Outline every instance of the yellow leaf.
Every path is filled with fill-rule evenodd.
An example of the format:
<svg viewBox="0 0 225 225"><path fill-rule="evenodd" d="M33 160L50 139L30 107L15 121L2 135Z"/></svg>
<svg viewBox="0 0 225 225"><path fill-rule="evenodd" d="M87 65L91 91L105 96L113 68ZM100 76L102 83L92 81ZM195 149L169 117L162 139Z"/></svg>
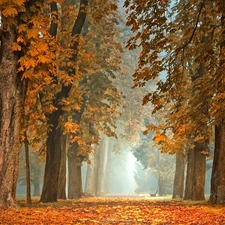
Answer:
<svg viewBox="0 0 225 225"><path fill-rule="evenodd" d="M13 3L19 6L23 6L25 1L26 0L12 0Z"/></svg>
<svg viewBox="0 0 225 225"><path fill-rule="evenodd" d="M51 112L57 110L57 108L52 105L49 107L49 109Z"/></svg>
<svg viewBox="0 0 225 225"><path fill-rule="evenodd" d="M15 51L21 51L21 47L18 43L14 42L12 45L12 50Z"/></svg>
<svg viewBox="0 0 225 225"><path fill-rule="evenodd" d="M38 61L41 63L45 63L49 62L49 58L42 55L39 55L38 57Z"/></svg>
<svg viewBox="0 0 225 225"><path fill-rule="evenodd" d="M24 31L27 31L27 24L22 24L18 26L18 32L20 33Z"/></svg>
<svg viewBox="0 0 225 225"><path fill-rule="evenodd" d="M27 33L27 35L28 39L33 38L38 38L39 32L39 30L35 28L34 29L30 29Z"/></svg>
<svg viewBox="0 0 225 225"><path fill-rule="evenodd" d="M18 44L19 42L24 43L25 43L25 42L22 36L19 36L17 39Z"/></svg>
<svg viewBox="0 0 225 225"><path fill-rule="evenodd" d="M11 7L12 8L9 7L5 9L2 11L2 14L4 17L15 16L19 13L18 12L15 8Z"/></svg>

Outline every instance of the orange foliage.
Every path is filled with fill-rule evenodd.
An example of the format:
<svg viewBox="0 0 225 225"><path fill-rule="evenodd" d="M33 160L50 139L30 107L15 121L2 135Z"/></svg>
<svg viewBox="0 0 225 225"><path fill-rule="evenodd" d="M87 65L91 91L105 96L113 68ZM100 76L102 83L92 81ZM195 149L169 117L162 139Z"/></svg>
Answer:
<svg viewBox="0 0 225 225"><path fill-rule="evenodd" d="M80 200L65 202L60 202L51 206L43 204L34 204L31 208L25 207L14 209L10 209L6 210L0 209L0 224L40 224L101 224L152 224L156 225L171 224L190 224L199 224L203 225L214 224L225 224L225 208L220 206L186 204L173 201L142 199L122 198L118 199L114 198L108 199L84 198Z"/></svg>

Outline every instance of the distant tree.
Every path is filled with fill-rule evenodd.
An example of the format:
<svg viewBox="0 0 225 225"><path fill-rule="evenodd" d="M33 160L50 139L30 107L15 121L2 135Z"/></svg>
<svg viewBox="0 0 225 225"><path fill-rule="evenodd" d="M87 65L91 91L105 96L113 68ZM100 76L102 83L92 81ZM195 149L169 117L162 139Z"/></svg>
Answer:
<svg viewBox="0 0 225 225"><path fill-rule="evenodd" d="M139 194L142 193L146 193L150 194L152 192L156 190L154 189L156 188L152 187L151 181L151 177L148 171L144 170L144 169L143 165L137 162L135 164L135 168L134 177L137 187L135 190L135 193Z"/></svg>
<svg viewBox="0 0 225 225"><path fill-rule="evenodd" d="M101 138L99 144L100 145L97 145L93 146L93 152L90 158L90 164L88 165L86 181L85 193L86 195L97 196L101 196L107 193L107 186L109 179L108 169L108 165L110 160L108 156L109 156L111 149L110 142L112 141L111 138L110 138L105 135L101 134Z"/></svg>
<svg viewBox="0 0 225 225"><path fill-rule="evenodd" d="M151 138L153 135L153 133L149 133L148 135L143 136L142 140L139 145L135 146L132 150L133 155L136 157L137 161L138 161L142 164L144 169L155 176L157 178L158 182L158 193L160 196L165 194L168 193L172 193L172 185L171 181L173 180L174 174L174 169L175 164L174 157L169 155L160 153L153 145L153 141L152 143Z"/></svg>
<svg viewBox="0 0 225 225"><path fill-rule="evenodd" d="M44 168L44 162L43 158L40 157L38 152L29 151L30 171L30 181L33 186L33 191L32 195L35 196L40 196L41 190L40 186L43 182ZM18 184L21 185L27 185L26 178L26 166L25 161L24 146L23 146L20 151L19 165L19 169Z"/></svg>

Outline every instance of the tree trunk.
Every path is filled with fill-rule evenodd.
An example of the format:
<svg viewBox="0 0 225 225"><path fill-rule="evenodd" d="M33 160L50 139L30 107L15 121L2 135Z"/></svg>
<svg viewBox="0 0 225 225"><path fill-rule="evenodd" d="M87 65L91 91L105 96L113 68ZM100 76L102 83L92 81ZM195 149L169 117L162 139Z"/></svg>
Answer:
<svg viewBox="0 0 225 225"><path fill-rule="evenodd" d="M17 53L12 51L12 43L16 42L16 26L17 22L15 18L13 25L9 25L4 23L4 17L2 17L2 28L1 44L0 67L0 191L0 207L7 208L16 206L15 196L16 194L16 186L18 174L18 164L20 144L21 119L23 111L25 90L26 86L25 81L21 79L17 73L17 64L18 58Z"/></svg>
<svg viewBox="0 0 225 225"><path fill-rule="evenodd" d="M26 169L26 181L27 191L26 196L27 200L27 204L31 204L32 203L31 196L31 186L30 173L30 169L29 154L29 143L28 141L26 132L24 132L25 139L24 141L25 149L25 153Z"/></svg>
<svg viewBox="0 0 225 225"><path fill-rule="evenodd" d="M34 196L40 196L40 184L38 183L33 183L34 187L33 197Z"/></svg>
<svg viewBox="0 0 225 225"><path fill-rule="evenodd" d="M162 179L159 171L158 178L158 192L159 196L163 196L164 193L163 188L163 184Z"/></svg>
<svg viewBox="0 0 225 225"><path fill-rule="evenodd" d="M223 118L216 118L215 133L215 143L214 156L212 172L211 183L211 192L209 201L214 204L225 204L225 150L225 119ZM220 46L221 52L220 68L224 69L224 65L225 61L224 57L225 39L224 41L225 33L225 11L224 7L221 7L222 14L221 18L222 32L222 36L223 40ZM217 85L218 89L218 94L221 94L221 91L219 91L219 88L223 86L222 79L221 80ZM221 104L224 104L219 102L218 104L223 105ZM223 72L222 74L219 76L223 76Z"/></svg>
<svg viewBox="0 0 225 225"><path fill-rule="evenodd" d="M194 174L193 181L193 195L192 200L196 200L194 201L201 200L205 200L204 191L205 187L205 183L206 165L206 155L201 152L206 152L208 149L208 147L206 143L195 143L195 152L194 150L195 156Z"/></svg>
<svg viewBox="0 0 225 225"><path fill-rule="evenodd" d="M194 144L194 148L189 151L188 156L187 172L186 181L185 194L184 199L187 200L187 199L194 200L205 200L204 193L205 180L206 164L206 156L201 152L205 152L209 149L208 148L206 143L196 143Z"/></svg>
<svg viewBox="0 0 225 225"><path fill-rule="evenodd" d="M188 153L187 160L187 164L186 177L186 181L184 197L185 200L189 199L188 200L192 199L193 193L193 185L194 169L194 159L195 161L194 157L195 153L194 155L194 149L190 149Z"/></svg>
<svg viewBox="0 0 225 225"><path fill-rule="evenodd" d="M173 197L171 198L175 199L179 198L183 198L184 186L184 182L185 164L186 162L184 154L181 152L177 152L176 155L176 165L175 174L173 190Z"/></svg>
<svg viewBox="0 0 225 225"><path fill-rule="evenodd" d="M62 89L60 93L58 93L53 104L58 110L47 116L48 118L48 122L51 126L51 130L48 134L47 143L47 150L45 172L44 179L44 183L40 202L56 202L57 200L60 171L62 151L65 151L65 145L63 150L62 148L61 150L63 138L62 131L58 128L60 120L59 119L64 113L60 104L61 99L68 97L72 86L70 85L66 86L62 84ZM80 0L80 7L79 12L73 26L71 34L74 37L78 37L80 35L86 18L86 8L88 4L88 0ZM78 50L77 51L79 41L79 37L71 47L75 53L71 56L71 60L76 61L77 54ZM76 70L69 68L65 68L70 76L75 76ZM54 26L54 30L52 27L52 35L55 36L57 31L57 27L53 24L51 25ZM53 4L51 11L57 11L57 5Z"/></svg>
<svg viewBox="0 0 225 225"><path fill-rule="evenodd" d="M221 123L215 126L215 145L214 156L212 172L211 185L211 193L209 201L214 204L225 204L225 165L225 120L222 120Z"/></svg>
<svg viewBox="0 0 225 225"><path fill-rule="evenodd" d="M79 199L82 195L82 186L81 167L81 161L80 161L78 156L77 155L78 149L78 145L76 141L75 143L71 144L71 145L68 150L68 198L71 199Z"/></svg>
<svg viewBox="0 0 225 225"><path fill-rule="evenodd" d="M57 200L59 178L59 176L61 161L61 155L62 151L61 138L63 136L61 130L57 127L61 113L59 109L58 110L53 112L54 113L48 116L48 120L49 124L52 124L51 130L48 134L47 143L45 172L44 177L44 181L42 193L40 201L43 202L56 202Z"/></svg>
<svg viewBox="0 0 225 225"><path fill-rule="evenodd" d="M62 137L61 146L61 154L60 169L59 174L58 187L58 191L57 198L60 199L66 199L66 160L67 144L67 140L66 136L64 136Z"/></svg>

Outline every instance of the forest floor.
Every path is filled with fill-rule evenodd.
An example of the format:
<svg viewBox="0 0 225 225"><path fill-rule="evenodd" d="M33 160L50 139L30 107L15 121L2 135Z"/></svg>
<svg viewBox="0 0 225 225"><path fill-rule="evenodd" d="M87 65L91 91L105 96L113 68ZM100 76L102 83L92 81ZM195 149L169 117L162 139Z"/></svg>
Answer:
<svg viewBox="0 0 225 225"><path fill-rule="evenodd" d="M81 198L80 200L66 201L59 201L56 203L38 203L38 199L32 201L34 201L32 205L26 205L25 200L18 200L19 207L15 209L0 210L0 224L7 225L64 225L97 224L114 224L139 225L143 224L152 225L168 225L172 224L179 225L185 224L192 225L225 225L225 207L221 206L211 205L207 202L175 201L169 199L147 198L123 198Z"/></svg>

